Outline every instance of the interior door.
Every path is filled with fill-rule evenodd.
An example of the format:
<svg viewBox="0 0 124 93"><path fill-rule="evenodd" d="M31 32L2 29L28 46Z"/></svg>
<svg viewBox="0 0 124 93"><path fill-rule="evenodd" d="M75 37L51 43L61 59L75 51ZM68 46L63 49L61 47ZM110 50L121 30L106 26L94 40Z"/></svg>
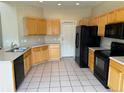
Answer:
<svg viewBox="0 0 124 93"><path fill-rule="evenodd" d="M61 57L74 57L75 55L75 36L76 26L74 21L64 21L66 22L62 22L61 31Z"/></svg>

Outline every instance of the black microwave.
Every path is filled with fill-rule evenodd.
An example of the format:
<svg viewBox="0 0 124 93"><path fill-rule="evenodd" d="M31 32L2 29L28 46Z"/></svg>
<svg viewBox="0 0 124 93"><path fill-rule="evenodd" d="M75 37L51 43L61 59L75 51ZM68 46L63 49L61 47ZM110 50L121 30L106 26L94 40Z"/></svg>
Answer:
<svg viewBox="0 0 124 93"><path fill-rule="evenodd" d="M124 37L124 23L116 23L112 24L107 24L105 27L105 37L114 38L123 39Z"/></svg>

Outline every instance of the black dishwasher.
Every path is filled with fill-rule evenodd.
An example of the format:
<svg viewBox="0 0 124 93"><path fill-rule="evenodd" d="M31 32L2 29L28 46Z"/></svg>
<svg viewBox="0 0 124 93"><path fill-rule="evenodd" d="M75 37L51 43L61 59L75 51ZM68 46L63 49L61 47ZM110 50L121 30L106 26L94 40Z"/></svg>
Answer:
<svg viewBox="0 0 124 93"><path fill-rule="evenodd" d="M24 67L23 56L22 56L18 57L18 58L14 60L14 67L15 77L16 89L18 89L18 88L22 82L24 78Z"/></svg>

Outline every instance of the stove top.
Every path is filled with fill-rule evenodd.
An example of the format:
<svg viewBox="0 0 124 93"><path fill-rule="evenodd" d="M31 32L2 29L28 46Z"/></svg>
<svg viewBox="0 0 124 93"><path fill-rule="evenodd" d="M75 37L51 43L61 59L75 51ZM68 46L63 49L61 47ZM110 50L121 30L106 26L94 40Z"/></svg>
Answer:
<svg viewBox="0 0 124 93"><path fill-rule="evenodd" d="M97 55L106 56L107 57L112 56L111 50L98 50L94 53Z"/></svg>

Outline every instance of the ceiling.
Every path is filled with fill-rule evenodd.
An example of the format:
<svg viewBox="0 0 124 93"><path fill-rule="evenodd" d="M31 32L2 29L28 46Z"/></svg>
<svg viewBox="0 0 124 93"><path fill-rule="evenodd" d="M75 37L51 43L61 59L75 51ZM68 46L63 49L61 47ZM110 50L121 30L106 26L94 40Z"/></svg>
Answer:
<svg viewBox="0 0 124 93"><path fill-rule="evenodd" d="M57 7L70 8L77 8L75 7L79 8L77 7L88 8L92 8L105 2L106 1L42 1L44 2L36 1L12 1L8 3L20 4L33 5L33 6L46 8L47 7L53 8ZM60 6L56 5L59 3L63 4ZM76 3L77 3L81 4L77 6Z"/></svg>

